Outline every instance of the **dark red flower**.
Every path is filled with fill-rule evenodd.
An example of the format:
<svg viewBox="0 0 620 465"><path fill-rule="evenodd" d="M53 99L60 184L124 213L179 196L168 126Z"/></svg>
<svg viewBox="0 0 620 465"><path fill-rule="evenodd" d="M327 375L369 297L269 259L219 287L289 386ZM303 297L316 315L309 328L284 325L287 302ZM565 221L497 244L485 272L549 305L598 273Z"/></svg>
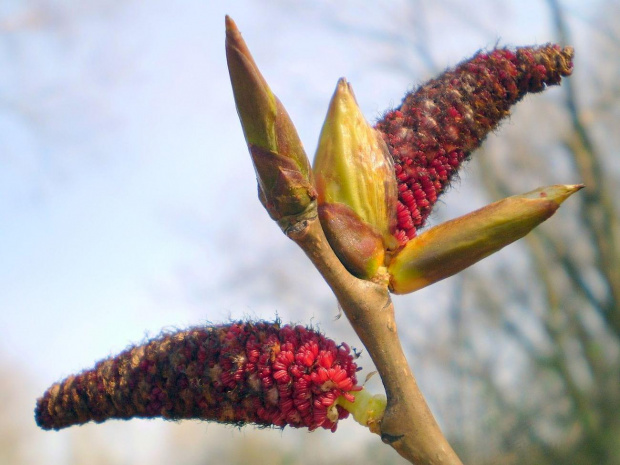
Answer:
<svg viewBox="0 0 620 465"><path fill-rule="evenodd" d="M35 412L36 424L45 429L58 429L91 421L102 422L108 419L120 419L161 417L172 420L193 418L240 425L251 423L265 426L323 428L335 430L338 419L348 417L348 412L334 402L341 396L353 402L351 391L360 391L355 375L357 368L347 344L338 345L318 332L301 326L280 326L278 322L238 322L225 325L195 328L163 335L140 346L133 347L112 358L98 362L95 367L54 385L38 400Z"/></svg>
<svg viewBox="0 0 620 465"><path fill-rule="evenodd" d="M397 224L394 234L402 245L414 237L417 230L423 227L431 209L458 169L460 165L509 112L509 108L529 92L541 92L548 85L558 84L563 76L571 75L573 65L573 48L548 44L541 47L522 47L515 50L499 49L488 52L481 52L406 96L400 107L386 113L376 126L383 136L393 158L398 185Z"/></svg>

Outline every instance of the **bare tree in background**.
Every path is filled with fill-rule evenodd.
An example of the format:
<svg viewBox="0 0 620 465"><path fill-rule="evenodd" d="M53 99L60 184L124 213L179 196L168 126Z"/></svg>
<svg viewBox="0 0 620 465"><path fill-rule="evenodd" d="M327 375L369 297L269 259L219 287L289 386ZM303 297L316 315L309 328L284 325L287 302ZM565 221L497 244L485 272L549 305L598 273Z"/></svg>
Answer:
<svg viewBox="0 0 620 465"><path fill-rule="evenodd" d="M518 397L528 402L516 401L506 389L494 381L492 373L484 376L502 417L509 416L514 420L499 430L506 439L525 435L530 445L527 453L536 453L536 463L620 464L620 450L617 439L620 435L620 362L618 356L620 341L620 296L619 211L611 200L618 197L618 177L612 173L613 153L603 153L603 147L618 147L612 141L618 137L612 127L605 127L620 102L614 82L605 65L615 63L616 72L620 65L617 47L595 48L594 44L583 44L581 50L592 67L577 74L577 79L563 83L561 100L542 114L549 114L559 142L543 145L524 134L517 135L508 150L512 154L504 167L492 162L492 157L483 157L483 170L494 174L484 177L488 191L493 195L513 190L516 182L531 176L553 178L557 167L563 165L586 184L585 195L574 204L574 211L564 211L563 223L553 231L543 228L527 240L528 267L526 275L517 279L507 268L501 279L503 283L477 283L475 302L482 312L499 314L508 294L524 316L505 316L497 321L502 332L525 356L524 373L520 388L527 394ZM556 0L547 0L560 43L572 42L564 13ZM610 32L619 18L612 5L607 4L608 15L602 14L597 22ZM515 171L505 166L523 166L523 176L515 176Z"/></svg>

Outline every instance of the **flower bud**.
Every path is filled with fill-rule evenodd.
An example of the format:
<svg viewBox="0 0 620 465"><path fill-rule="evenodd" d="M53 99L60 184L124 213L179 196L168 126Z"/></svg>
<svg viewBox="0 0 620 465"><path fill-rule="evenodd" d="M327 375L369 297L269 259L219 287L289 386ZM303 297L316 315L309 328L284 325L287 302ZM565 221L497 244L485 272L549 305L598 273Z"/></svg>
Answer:
<svg viewBox="0 0 620 465"><path fill-rule="evenodd" d="M316 197L310 164L295 128L282 104L271 91L253 59L234 21L226 16L226 52L228 65L236 106L249 150L253 160L259 186L259 198L273 219L280 220L289 216L301 214L310 206Z"/></svg>
<svg viewBox="0 0 620 465"><path fill-rule="evenodd" d="M360 110L350 86L345 79L340 79L331 101L321 134L313 167L318 194L320 220L330 244L349 271L360 277L372 277L383 262L384 250L397 245L390 232L395 227L397 194L393 163L385 144L377 132L366 121Z"/></svg>
<svg viewBox="0 0 620 465"><path fill-rule="evenodd" d="M480 145L488 133L495 129L503 118L509 115L509 108L529 92L541 92L549 85L560 84L561 77L571 75L573 48L548 44L541 47L522 47L515 50L499 49L479 53L427 83L414 92L407 95L399 108L386 113L376 126L382 135L394 160L396 176L398 180L398 224L393 232L402 245L415 236L416 231L424 226L433 206L459 168L460 164Z"/></svg>
<svg viewBox="0 0 620 465"><path fill-rule="evenodd" d="M373 227L383 236L388 237L395 218L395 204L397 196L393 162L385 144L377 131L368 124L360 110L350 85L345 79L341 78L330 103L326 119L323 126L313 167L320 204L331 203L341 203L347 205L365 222Z"/></svg>
<svg viewBox="0 0 620 465"><path fill-rule="evenodd" d="M412 239L394 256L388 268L390 275L390 289L397 294L409 293L453 275L526 235L535 227L553 215L563 201L575 192L581 189L584 185L555 185L538 189L525 194L509 197L484 207L471 213L431 228Z"/></svg>
<svg viewBox="0 0 620 465"><path fill-rule="evenodd" d="M91 421L102 422L108 419L119 419L160 417L171 420L190 419L208 420L240 426L249 423L265 426L322 428L335 430L338 420L348 416L348 412L335 402L342 396L353 402L352 392L362 389L356 382L356 366L347 344L338 345L312 329L266 322L238 322L225 325L193 328L189 330L165 334L142 345L133 347L112 358L98 362L95 367L53 385L37 402L35 417L37 424L44 429L59 429Z"/></svg>

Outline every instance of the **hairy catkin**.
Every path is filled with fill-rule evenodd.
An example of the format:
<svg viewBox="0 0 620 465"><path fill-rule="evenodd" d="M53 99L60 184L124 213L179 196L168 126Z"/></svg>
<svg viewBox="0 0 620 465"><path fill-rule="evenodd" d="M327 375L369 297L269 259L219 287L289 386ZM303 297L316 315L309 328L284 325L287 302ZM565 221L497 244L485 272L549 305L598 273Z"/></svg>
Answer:
<svg viewBox="0 0 620 465"><path fill-rule="evenodd" d="M505 48L479 53L427 83L414 92L406 95L400 107L386 113L376 126L387 144L394 161L399 190L397 210L398 222L394 234L402 245L416 235L416 231L422 227L439 195L443 192L460 165L509 112L510 107L521 99L525 94L544 90L549 85L558 84L563 76L571 75L573 66L573 48L548 44L540 47L521 47L513 51Z"/></svg>
<svg viewBox="0 0 620 465"><path fill-rule="evenodd" d="M338 345L318 332L301 326L280 326L278 322L238 322L219 326L199 327L163 335L144 344L130 348L115 357L100 361L94 367L51 386L37 402L35 417L38 425L45 429L58 429L91 421L102 422L108 419L148 418L157 417L173 420L194 418L238 425L249 423L267 426L284 426L335 429L338 419L346 417L349 413L334 404L340 395L353 399L349 392L362 389L356 385L356 366L347 344Z"/></svg>

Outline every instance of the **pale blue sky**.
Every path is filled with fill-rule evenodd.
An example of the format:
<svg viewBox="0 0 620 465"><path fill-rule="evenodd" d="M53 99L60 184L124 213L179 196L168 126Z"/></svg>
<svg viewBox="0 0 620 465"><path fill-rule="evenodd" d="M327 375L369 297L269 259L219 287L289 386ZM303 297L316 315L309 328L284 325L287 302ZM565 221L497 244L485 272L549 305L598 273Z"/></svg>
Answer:
<svg viewBox="0 0 620 465"><path fill-rule="evenodd" d="M254 2L166 1L136 2L95 1L89 6L69 0L41 8L14 0L0 4L0 257L0 349L3 358L22 365L33 377L37 394L53 382L168 326L180 327L250 314L271 319L276 311L284 319L307 321L314 315L329 334L330 327L347 325L343 320L335 323L313 308L298 312L306 297L287 308L249 301L240 277L233 288L224 288L236 266L231 258L251 269L253 256L285 255L294 261L283 273L308 279L308 295L322 294L321 299L330 299L327 289L303 258L270 221L256 199L255 182L232 99L224 56L224 14L232 15L275 93L280 97L297 126L308 153L312 156L327 105L339 77L347 76L366 115L371 121L429 75L416 53L404 44L377 45L369 35L357 34L355 28L371 27L378 34L398 34L416 18L426 18L426 39L438 67L448 66L499 40L503 44L520 45L552 41L546 9L540 2L506 1L474 12L475 2L446 2L444 6L422 1L419 14L402 15L404 1L387 3L350 1ZM421 73L411 77L384 65L402 52L407 65ZM199 298L190 293L204 280L206 290ZM449 195L455 199L468 188L464 185ZM340 32L339 20L354 27ZM468 26L461 19L471 14Z"/></svg>

